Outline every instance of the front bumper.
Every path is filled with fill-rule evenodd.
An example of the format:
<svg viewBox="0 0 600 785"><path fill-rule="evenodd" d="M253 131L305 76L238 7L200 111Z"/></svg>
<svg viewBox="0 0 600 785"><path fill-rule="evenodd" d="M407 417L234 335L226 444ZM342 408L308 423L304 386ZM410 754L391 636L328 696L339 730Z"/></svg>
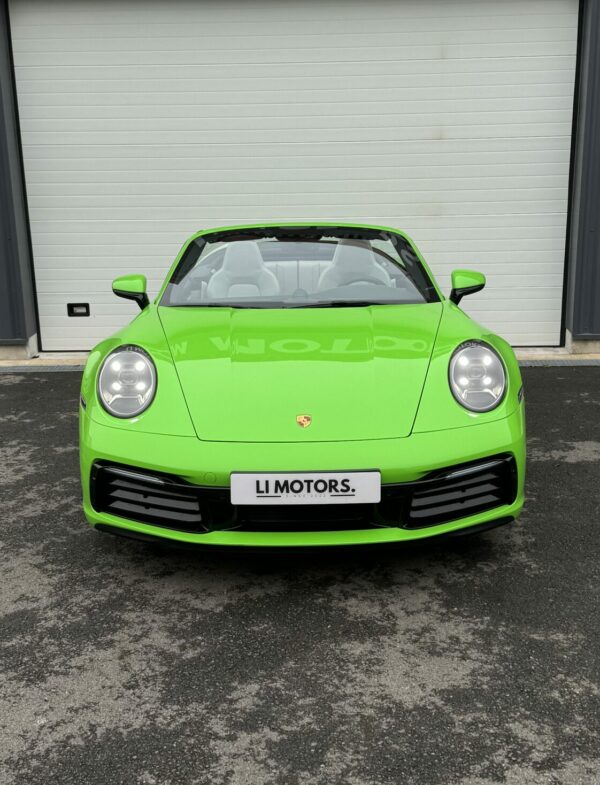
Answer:
<svg viewBox="0 0 600 785"><path fill-rule="evenodd" d="M523 405L509 417L486 424L435 432L414 434L407 438L346 442L300 443L245 443L203 442L194 437L176 437L133 432L97 424L82 410L80 420L81 470L85 515L92 525L147 537L156 537L190 544L271 547L368 544L413 540L455 532L470 527L480 527L517 517L523 505L524 468L525 458ZM90 480L94 465L115 464L176 476L183 481L225 498L231 471L347 471L376 468L381 470L384 496L389 496L393 485L415 483L431 473L501 454L514 457L515 489L510 502L469 516L418 528L404 528L400 518L397 525L376 523L368 528L307 528L299 521L294 531L278 531L275 526L266 531L225 528L206 532L188 531L129 519L94 509L90 493Z"/></svg>

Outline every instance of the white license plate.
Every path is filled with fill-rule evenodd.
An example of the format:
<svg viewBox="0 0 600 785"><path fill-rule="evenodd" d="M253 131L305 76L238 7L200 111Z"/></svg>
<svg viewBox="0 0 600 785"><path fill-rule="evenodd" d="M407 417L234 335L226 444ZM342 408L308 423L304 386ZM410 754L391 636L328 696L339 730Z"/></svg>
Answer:
<svg viewBox="0 0 600 785"><path fill-rule="evenodd" d="M318 472L296 473L231 473L231 502L235 505L267 505L352 504L379 503L381 496L381 476L379 471L363 471L359 472Z"/></svg>

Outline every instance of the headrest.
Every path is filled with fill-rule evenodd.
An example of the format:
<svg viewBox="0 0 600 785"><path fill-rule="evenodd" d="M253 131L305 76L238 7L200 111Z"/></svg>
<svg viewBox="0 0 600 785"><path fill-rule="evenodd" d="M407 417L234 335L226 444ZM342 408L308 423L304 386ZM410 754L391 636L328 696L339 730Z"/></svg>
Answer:
<svg viewBox="0 0 600 785"><path fill-rule="evenodd" d="M367 241L342 240L338 244L335 250L333 258L333 265L348 270L359 272L369 268L373 265L374 260L372 248Z"/></svg>
<svg viewBox="0 0 600 785"><path fill-rule="evenodd" d="M256 242L252 241L237 241L228 246L225 252L222 270L236 277L251 277L260 272L263 267L263 260Z"/></svg>

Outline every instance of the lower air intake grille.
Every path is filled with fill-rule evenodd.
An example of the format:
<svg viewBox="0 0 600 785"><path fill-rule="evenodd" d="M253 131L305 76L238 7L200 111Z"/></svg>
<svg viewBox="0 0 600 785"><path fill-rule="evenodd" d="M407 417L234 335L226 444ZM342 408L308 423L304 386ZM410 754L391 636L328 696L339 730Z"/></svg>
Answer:
<svg viewBox="0 0 600 785"><path fill-rule="evenodd" d="M412 484L411 491L403 522L405 528L421 528L467 517L503 505L512 503L517 495L515 459L510 455L502 455L458 467L454 467L431 475L419 482Z"/></svg>
<svg viewBox="0 0 600 785"><path fill-rule="evenodd" d="M517 491L517 474L514 456L501 454L474 462L446 468L429 474L417 481L383 485L380 504L357 505L263 506L232 506L228 487L196 486L176 476L152 472L127 466L101 463L94 464L91 475L91 501L95 510L131 520L171 529L199 533L236 528L245 531L337 531L378 527L423 528L461 519L511 503L515 500Z"/></svg>
<svg viewBox="0 0 600 785"><path fill-rule="evenodd" d="M173 529L194 532L204 532L208 530L210 517L202 508L198 487L176 479L118 466L95 464L92 470L91 483L92 505L98 511L133 520Z"/></svg>

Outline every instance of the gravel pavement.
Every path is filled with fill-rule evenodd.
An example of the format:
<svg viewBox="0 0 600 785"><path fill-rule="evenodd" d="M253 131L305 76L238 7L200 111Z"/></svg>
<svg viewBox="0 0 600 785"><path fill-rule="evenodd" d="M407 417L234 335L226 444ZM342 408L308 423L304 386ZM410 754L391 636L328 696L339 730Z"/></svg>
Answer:
<svg viewBox="0 0 600 785"><path fill-rule="evenodd" d="M78 372L0 374L0 785L438 785L593 785L600 782L600 367L524 368L529 450L526 509L519 522L476 537L384 549L271 554L178 551L100 535L87 526L80 509L77 438Z"/></svg>

